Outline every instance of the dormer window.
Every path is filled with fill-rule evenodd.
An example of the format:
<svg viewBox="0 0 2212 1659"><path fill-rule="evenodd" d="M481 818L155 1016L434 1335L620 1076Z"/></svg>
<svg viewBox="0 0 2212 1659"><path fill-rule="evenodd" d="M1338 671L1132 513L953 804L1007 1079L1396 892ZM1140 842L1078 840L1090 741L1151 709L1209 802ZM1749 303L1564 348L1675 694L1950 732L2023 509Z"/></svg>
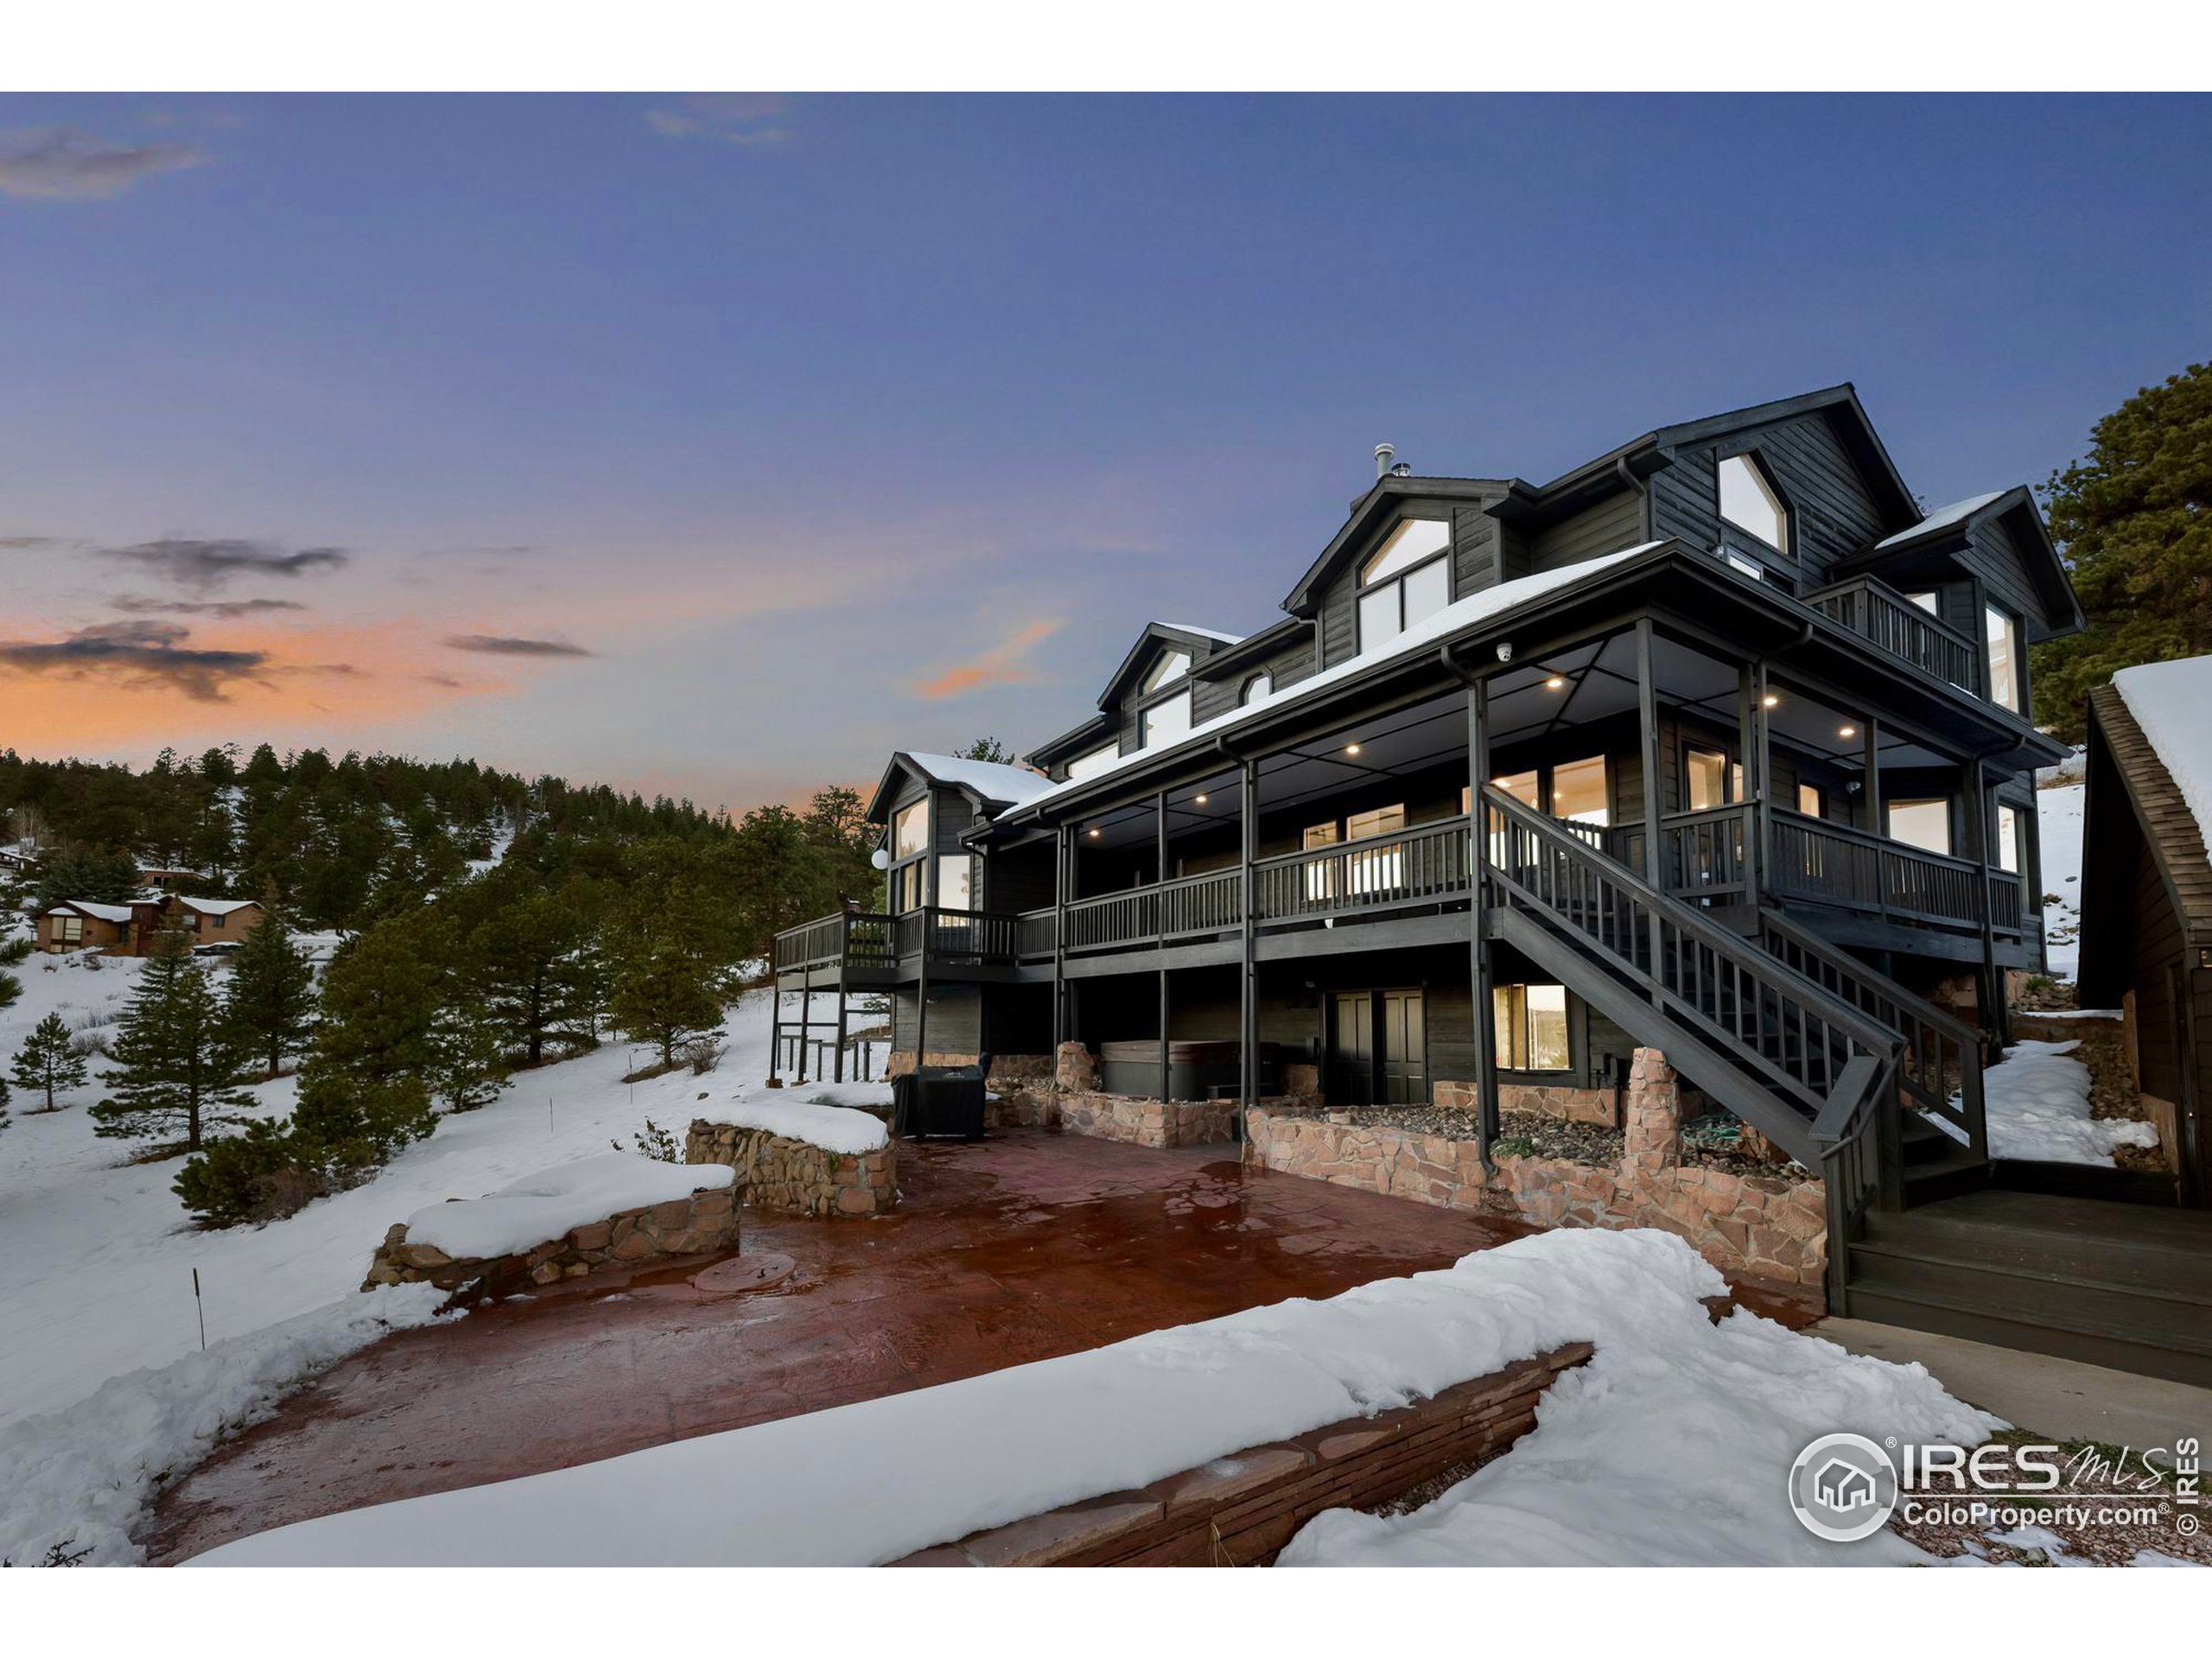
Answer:
<svg viewBox="0 0 2212 1659"><path fill-rule="evenodd" d="M1789 553L1788 512L1780 493L1754 455L1734 455L1722 459L1718 465L1719 512L1724 521L1777 553Z"/></svg>
<svg viewBox="0 0 2212 1659"><path fill-rule="evenodd" d="M1389 641L1450 604L1450 524L1443 520L1409 518L1400 521L1361 567L1358 603L1358 648L1363 653Z"/></svg>
<svg viewBox="0 0 2212 1659"><path fill-rule="evenodd" d="M1171 650L1162 653L1143 679L1141 690L1147 693L1157 690L1187 674L1191 663L1191 656L1183 651Z"/></svg>
<svg viewBox="0 0 2212 1659"><path fill-rule="evenodd" d="M1240 705L1249 706L1272 694L1272 677L1265 671L1253 676L1244 683L1240 696Z"/></svg>
<svg viewBox="0 0 2212 1659"><path fill-rule="evenodd" d="M1192 724L1192 696L1187 690L1146 707L1141 716L1142 747L1149 750L1176 741L1189 734Z"/></svg>

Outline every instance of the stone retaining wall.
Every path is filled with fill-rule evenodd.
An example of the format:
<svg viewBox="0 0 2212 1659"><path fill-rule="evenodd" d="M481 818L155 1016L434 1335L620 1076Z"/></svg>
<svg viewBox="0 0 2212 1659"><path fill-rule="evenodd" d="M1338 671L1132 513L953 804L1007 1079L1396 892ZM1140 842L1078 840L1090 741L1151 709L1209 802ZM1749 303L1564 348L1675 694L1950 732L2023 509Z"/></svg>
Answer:
<svg viewBox="0 0 2212 1659"><path fill-rule="evenodd" d="M1069 1132L1157 1148L1175 1147L1227 1142L1234 1138L1240 1105L1236 1101L1168 1102L1090 1092L1061 1094L1057 1100L1059 1124Z"/></svg>
<svg viewBox="0 0 2212 1659"><path fill-rule="evenodd" d="M685 1163L728 1165L737 1172L736 1187L745 1204L757 1210L817 1217L867 1217L887 1212L897 1202L896 1141L864 1154L842 1154L763 1130L696 1120L686 1135Z"/></svg>
<svg viewBox="0 0 2212 1659"><path fill-rule="evenodd" d="M1534 1425L1536 1402L1560 1374L1586 1362L1592 1351L1587 1344L1576 1344L1444 1390L1416 1405L1338 1423L1287 1440L1252 1446L1138 1489L1109 1493L916 1553L893 1566L1250 1566L1268 1564L1302 1525L1326 1509L1382 1504L1459 1465L1486 1460L1505 1451Z"/></svg>
<svg viewBox="0 0 2212 1659"><path fill-rule="evenodd" d="M1498 1092L1501 1112L1527 1112L1612 1128L1621 1127L1623 1100L1620 1091L1611 1088L1585 1088L1560 1085L1501 1083ZM1437 1081L1432 1086L1432 1103L1440 1109L1474 1111L1478 1105L1477 1086L1471 1082Z"/></svg>
<svg viewBox="0 0 2212 1659"><path fill-rule="evenodd" d="M1246 1114L1244 1160L1266 1168L1542 1226L1654 1227L1681 1236L1719 1268L1817 1288L1826 1281L1826 1189L1818 1179L1790 1179L1789 1166L1772 1165L1773 1173L1743 1173L1682 1160L1680 1135L1683 1088L1660 1051L1638 1049L1626 1098L1623 1158L1613 1169L1536 1157L1499 1156L1495 1173L1485 1179L1476 1139L1420 1134L1339 1114L1316 1116L1257 1107Z"/></svg>
<svg viewBox="0 0 2212 1659"><path fill-rule="evenodd" d="M696 1192L690 1197L627 1211L573 1229L527 1251L493 1258L454 1258L435 1245L408 1243L406 1224L394 1224L375 1253L363 1287L426 1281L453 1291L481 1281L495 1291L527 1282L542 1286L585 1274L595 1268L613 1264L633 1267L654 1258L730 1254L739 1249L740 1222L733 1188L722 1187Z"/></svg>

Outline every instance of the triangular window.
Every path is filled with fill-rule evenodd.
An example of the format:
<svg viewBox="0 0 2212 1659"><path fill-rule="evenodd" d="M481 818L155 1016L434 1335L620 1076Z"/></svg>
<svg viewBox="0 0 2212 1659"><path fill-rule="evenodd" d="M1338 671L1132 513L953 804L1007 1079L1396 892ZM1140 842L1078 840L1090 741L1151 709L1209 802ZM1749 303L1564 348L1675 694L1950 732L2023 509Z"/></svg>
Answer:
<svg viewBox="0 0 2212 1659"><path fill-rule="evenodd" d="M1171 650L1163 652L1142 680L1142 690L1147 693L1156 690L1180 678L1188 671L1191 663L1190 653L1178 650Z"/></svg>
<svg viewBox="0 0 2212 1659"><path fill-rule="evenodd" d="M1722 458L1718 466L1719 512L1726 522L1777 551L1789 553L1787 509L1777 488L1756 459L1746 454Z"/></svg>

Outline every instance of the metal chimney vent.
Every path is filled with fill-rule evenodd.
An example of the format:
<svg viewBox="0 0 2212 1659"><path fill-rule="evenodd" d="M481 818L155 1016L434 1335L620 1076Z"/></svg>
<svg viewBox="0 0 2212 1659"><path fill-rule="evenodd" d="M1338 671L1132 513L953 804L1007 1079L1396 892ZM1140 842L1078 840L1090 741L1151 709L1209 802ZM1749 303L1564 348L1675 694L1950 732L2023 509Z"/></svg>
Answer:
<svg viewBox="0 0 2212 1659"><path fill-rule="evenodd" d="M1378 480L1391 474L1395 460L1395 447L1388 442L1377 445L1375 450L1376 476Z"/></svg>

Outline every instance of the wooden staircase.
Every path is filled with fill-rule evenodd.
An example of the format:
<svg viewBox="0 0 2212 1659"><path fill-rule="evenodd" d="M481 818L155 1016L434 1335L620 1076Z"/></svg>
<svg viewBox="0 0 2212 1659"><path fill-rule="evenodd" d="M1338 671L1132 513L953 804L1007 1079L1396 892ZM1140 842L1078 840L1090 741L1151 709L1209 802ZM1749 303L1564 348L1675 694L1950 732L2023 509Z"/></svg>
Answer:
<svg viewBox="0 0 2212 1659"><path fill-rule="evenodd" d="M1904 1212L1876 1211L1847 1248L1847 1312L1851 1315L2212 1388L2212 1213L2056 1195L1986 1189L1921 1204Z"/></svg>

